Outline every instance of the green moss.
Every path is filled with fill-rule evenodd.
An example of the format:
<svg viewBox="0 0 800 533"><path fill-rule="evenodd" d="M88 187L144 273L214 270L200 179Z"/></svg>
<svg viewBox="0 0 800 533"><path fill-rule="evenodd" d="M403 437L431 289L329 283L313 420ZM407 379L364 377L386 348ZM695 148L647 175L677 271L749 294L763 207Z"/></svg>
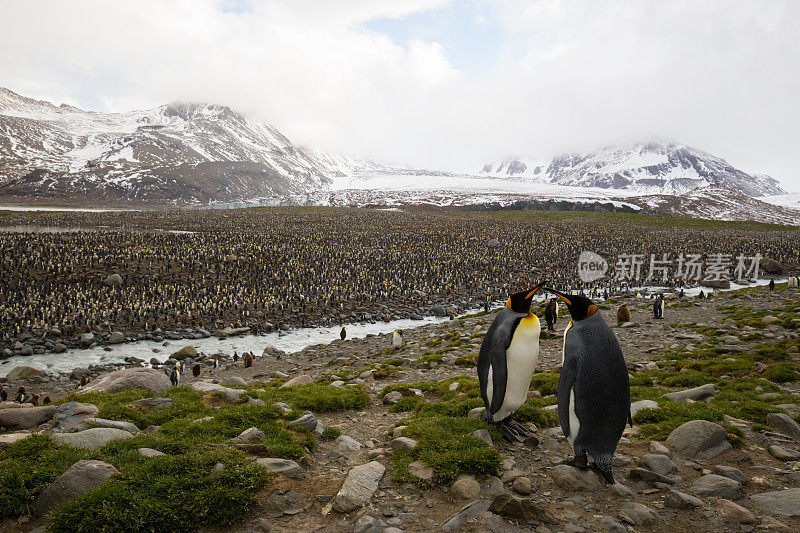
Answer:
<svg viewBox="0 0 800 533"><path fill-rule="evenodd" d="M476 366L477 362L477 356L473 355L464 355L466 356L461 356L455 359L454 364L457 366L468 367L472 367Z"/></svg>
<svg viewBox="0 0 800 533"><path fill-rule="evenodd" d="M536 372L531 381L531 388L538 390L544 396L556 394L558 387L558 383L560 376L560 374L553 372Z"/></svg>
<svg viewBox="0 0 800 533"><path fill-rule="evenodd" d="M436 352L438 353L428 354L424 355L419 358L419 363L430 363L432 362L441 363L444 354Z"/></svg>
<svg viewBox="0 0 800 533"><path fill-rule="evenodd" d="M382 398L390 392L394 391L407 392L411 389L418 389L424 392L428 391L434 388L437 384L428 382L417 382L413 383L399 383L386 386L377 397Z"/></svg>
<svg viewBox="0 0 800 533"><path fill-rule="evenodd" d="M68 501L51 514L48 521L48 530L54 532L137 531L169 532L174 531L193 531L207 525L229 527L244 519L254 502L256 491L265 484L268 476L263 468L246 460L241 454L226 449L215 449L210 451L193 451L181 456L145 458L137 461L131 460L120 465L121 474L113 478L97 489L77 498ZM223 472L215 473L214 466L217 462L225 465Z"/></svg>
<svg viewBox="0 0 800 533"><path fill-rule="evenodd" d="M762 375L764 378L774 382L783 383L800 379L800 374L798 374L798 370L800 370L800 365L793 363L781 362L768 365Z"/></svg>
<svg viewBox="0 0 800 533"><path fill-rule="evenodd" d="M251 393L271 405L276 402L283 402L298 410L309 410L316 413L323 412L363 409L370 404L369 395L359 386L332 387L325 383L313 383L284 388L266 387L262 389L251 389Z"/></svg>
<svg viewBox="0 0 800 533"><path fill-rule="evenodd" d="M323 440L333 440L341 435L341 431L335 428L331 427L326 427L321 436L319 437Z"/></svg>
<svg viewBox="0 0 800 533"><path fill-rule="evenodd" d="M558 425L559 421L557 412L544 409L529 399L515 413L515 419L521 422L530 422L534 424L538 427L554 427Z"/></svg>
<svg viewBox="0 0 800 533"><path fill-rule="evenodd" d="M694 387L715 381L709 374L695 370L687 370L666 374L662 374L658 379L658 384L668 387Z"/></svg>
<svg viewBox="0 0 800 533"><path fill-rule="evenodd" d="M412 461L421 460L434 471L433 482L441 484L452 482L459 474L466 473L482 476L498 474L501 458L497 451L471 433L478 429L486 429L490 427L481 421L462 417L438 416L427 416L410 420L403 434L416 440L418 444L413 450L396 451L392 468L393 477L398 481L422 484L421 480L408 473L407 468Z"/></svg>
<svg viewBox="0 0 800 533"><path fill-rule="evenodd" d="M421 401L422 402L426 401L421 397L414 395L410 396L406 396L399 401L390 408L390 411L396 413L413 411Z"/></svg>

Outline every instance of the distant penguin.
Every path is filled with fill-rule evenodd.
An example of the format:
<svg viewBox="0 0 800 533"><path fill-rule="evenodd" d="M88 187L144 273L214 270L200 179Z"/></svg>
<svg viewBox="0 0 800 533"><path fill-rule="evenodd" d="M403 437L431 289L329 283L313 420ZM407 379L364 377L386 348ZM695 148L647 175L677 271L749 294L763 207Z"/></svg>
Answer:
<svg viewBox="0 0 800 533"><path fill-rule="evenodd" d="M31 397L30 402L33 406L38 406L39 404L39 395L37 394L35 394Z"/></svg>
<svg viewBox="0 0 800 533"><path fill-rule="evenodd" d="M679 298L684 298L685 296L685 292L683 288L682 287L679 294Z"/></svg>
<svg viewBox="0 0 800 533"><path fill-rule="evenodd" d="M629 309L626 304L621 304L617 311L617 323L622 324L631 321L631 314Z"/></svg>
<svg viewBox="0 0 800 533"><path fill-rule="evenodd" d="M4 401L3 402L7 401L8 395L7 391L3 388L0 388L0 401Z"/></svg>
<svg viewBox="0 0 800 533"><path fill-rule="evenodd" d="M237 352L235 351L234 350L233 361L236 362L239 360L239 356Z"/></svg>
<svg viewBox="0 0 800 533"><path fill-rule="evenodd" d="M568 464L583 469L589 468L587 454L594 459L594 466L609 484L614 484L612 471L613 455L627 423L632 424L630 409L630 389L628 372L618 338L604 320L592 301L580 295L555 293L566 303L572 319L565 330L561 371L558 387L558 411L560 424L563 432L573 447L575 456Z"/></svg>
<svg viewBox="0 0 800 533"><path fill-rule="evenodd" d="M392 346L395 347L400 347L402 346L404 341L403 342L402 330L395 330L392 335Z"/></svg>
<svg viewBox="0 0 800 533"><path fill-rule="evenodd" d="M244 367L247 368L252 367L254 358L252 354L247 352L244 356Z"/></svg>
<svg viewBox="0 0 800 533"><path fill-rule="evenodd" d="M20 386L18 389L18 394L16 398L15 399L16 402L21 404L26 403L28 402L29 398L24 387Z"/></svg>
<svg viewBox="0 0 800 533"><path fill-rule="evenodd" d="M557 315L558 311L556 298L551 298L547 305L545 309L545 318L548 331L553 331L557 321Z"/></svg>
<svg viewBox="0 0 800 533"><path fill-rule="evenodd" d="M775 289L775 283L774 279L770 279L769 285L769 289L770 291L774 291Z"/></svg>
<svg viewBox="0 0 800 533"><path fill-rule="evenodd" d="M340 333L340 338L341 340L345 340L347 336L347 333L345 327L342 327Z"/></svg>
<svg viewBox="0 0 800 533"><path fill-rule="evenodd" d="M653 305L653 319L659 319L663 318L664 301L662 296L660 295L655 298Z"/></svg>
<svg viewBox="0 0 800 533"><path fill-rule="evenodd" d="M201 371L201 365L197 364L196 363L192 369L192 373L194 377L198 377L200 375Z"/></svg>
<svg viewBox="0 0 800 533"><path fill-rule="evenodd" d="M701 290L698 296L699 299L705 299L705 294L703 290Z"/></svg>
<svg viewBox="0 0 800 533"><path fill-rule="evenodd" d="M216 357L212 359L212 366L214 369L218 368L219 364L219 361Z"/></svg>
<svg viewBox="0 0 800 533"><path fill-rule="evenodd" d="M541 283L531 290L519 292L510 296L504 308L498 313L483 339L478 359L477 370L482 398L485 406L484 418L487 422L495 424L508 442L521 441L529 436L529 431L513 419L513 414L526 400L531 381L538 359L541 327L538 317L530 311L533 297L541 287Z"/></svg>
<svg viewBox="0 0 800 533"><path fill-rule="evenodd" d="M82 375L80 379L80 383L79 387L83 387L86 385L87 381L87 377Z"/></svg>
<svg viewBox="0 0 800 533"><path fill-rule="evenodd" d="M171 382L173 387L178 386L180 379L180 373L178 369L177 364L172 370L170 374L170 380Z"/></svg>
<svg viewBox="0 0 800 533"><path fill-rule="evenodd" d="M50 396L45 396L45 397L43 400L43 405L48 405L51 403L51 399Z"/></svg>

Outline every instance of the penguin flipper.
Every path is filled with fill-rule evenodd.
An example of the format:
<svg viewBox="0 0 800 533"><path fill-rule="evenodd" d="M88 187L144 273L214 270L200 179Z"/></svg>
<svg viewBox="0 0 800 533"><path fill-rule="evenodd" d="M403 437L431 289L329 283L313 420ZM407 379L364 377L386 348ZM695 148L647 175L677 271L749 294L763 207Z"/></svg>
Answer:
<svg viewBox="0 0 800 533"><path fill-rule="evenodd" d="M558 387L558 396L557 400L559 420L565 437L570 437L570 419L569 414L570 394L573 388L577 371L577 363L574 354L565 352Z"/></svg>

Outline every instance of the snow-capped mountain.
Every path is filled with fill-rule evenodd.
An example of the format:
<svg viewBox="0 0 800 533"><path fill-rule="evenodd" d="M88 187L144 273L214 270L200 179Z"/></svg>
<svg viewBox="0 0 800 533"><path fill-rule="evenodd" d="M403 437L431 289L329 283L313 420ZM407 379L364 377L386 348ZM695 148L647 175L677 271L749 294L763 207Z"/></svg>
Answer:
<svg viewBox="0 0 800 533"><path fill-rule="evenodd" d="M584 154L565 154L549 160L541 160L521 158L509 158L499 162L484 165L481 175L499 178L517 178L568 186L626 190L654 194L680 194L696 189L711 186L720 186L755 197L766 195L784 194L777 180L765 175L749 174L733 167L723 159L694 148L674 143L651 142L647 143L608 147Z"/></svg>
<svg viewBox="0 0 800 533"><path fill-rule="evenodd" d="M218 105L174 103L147 110L122 113L87 112L68 105L57 106L22 96L0 87L0 198L77 203L90 202L141 205L198 205L263 196L296 194L327 187L334 178L359 170L379 169L377 165L345 156L324 153L296 146L270 124L251 120L227 107Z"/></svg>

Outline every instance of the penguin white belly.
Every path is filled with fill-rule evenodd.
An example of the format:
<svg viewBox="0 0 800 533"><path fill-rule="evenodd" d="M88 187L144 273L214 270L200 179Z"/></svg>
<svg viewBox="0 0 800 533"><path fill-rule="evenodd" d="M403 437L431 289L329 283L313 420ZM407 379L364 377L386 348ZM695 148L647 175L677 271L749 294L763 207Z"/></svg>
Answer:
<svg viewBox="0 0 800 533"><path fill-rule="evenodd" d="M526 400L532 377L538 360L539 348L539 337L541 330L538 319L534 318L523 319L515 330L511 343L506 351L506 363L507 373L505 397L500 409L493 416L493 421L501 421L518 409ZM491 403L492 393L492 371L490 367L487 391L487 395Z"/></svg>
<svg viewBox="0 0 800 533"><path fill-rule="evenodd" d="M575 404L574 389L571 389L570 392L568 413L569 417L569 434L568 439L571 445L572 445L577 437L580 427L580 422L575 413Z"/></svg>

